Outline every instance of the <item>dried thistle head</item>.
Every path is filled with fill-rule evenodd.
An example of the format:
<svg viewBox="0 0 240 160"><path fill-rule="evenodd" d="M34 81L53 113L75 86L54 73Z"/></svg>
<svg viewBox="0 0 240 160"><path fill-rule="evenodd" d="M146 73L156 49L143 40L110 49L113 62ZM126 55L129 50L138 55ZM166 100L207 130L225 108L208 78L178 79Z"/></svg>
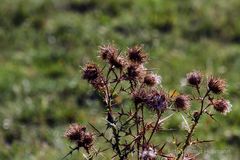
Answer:
<svg viewBox="0 0 240 160"><path fill-rule="evenodd" d="M192 72L191 72L187 74L187 80L188 84L192 85L193 86L197 86L201 83L202 79L202 74L200 72L196 71Z"/></svg>
<svg viewBox="0 0 240 160"><path fill-rule="evenodd" d="M146 101L147 107L148 105L151 109L156 110L160 110L162 111L166 109L168 104L168 98L166 94L162 91L160 91L152 90L148 95Z"/></svg>
<svg viewBox="0 0 240 160"><path fill-rule="evenodd" d="M161 83L161 77L155 74L147 74L144 78L144 79L143 83L149 86L151 86L151 87L156 85L157 84Z"/></svg>
<svg viewBox="0 0 240 160"><path fill-rule="evenodd" d="M73 142L78 142L78 141L83 139L86 129L86 127L84 126L79 125L74 123L75 124L71 124L67 130L65 131L64 136L65 137L69 140Z"/></svg>
<svg viewBox="0 0 240 160"><path fill-rule="evenodd" d="M71 124L67 130L65 132L64 137L65 137L70 141L75 143L78 147L83 147L87 152L90 149L93 144L93 134L89 132L86 132L86 127L84 126L79 125L74 123L75 124Z"/></svg>
<svg viewBox="0 0 240 160"><path fill-rule="evenodd" d="M129 80L138 80L140 81L143 77L145 74L146 70L143 65L138 65L132 64L127 67L126 79Z"/></svg>
<svg viewBox="0 0 240 160"><path fill-rule="evenodd" d="M134 63L141 64L145 62L147 58L147 56L144 52L142 46L136 46L132 48L129 48L128 51L128 57L130 61Z"/></svg>
<svg viewBox="0 0 240 160"><path fill-rule="evenodd" d="M96 64L88 63L87 63L83 69L83 79L85 79L89 81L96 79L99 75L100 73L100 71Z"/></svg>
<svg viewBox="0 0 240 160"><path fill-rule="evenodd" d="M213 100L213 106L215 110L225 115L229 112L230 112L232 107L231 103L227 100L223 99L219 99L217 100Z"/></svg>
<svg viewBox="0 0 240 160"><path fill-rule="evenodd" d="M83 141L79 144L78 145L83 147L87 150L88 150L92 147L94 138L92 133L88 132L86 132L84 136L84 137Z"/></svg>
<svg viewBox="0 0 240 160"><path fill-rule="evenodd" d="M175 107L178 109L185 110L189 109L191 104L190 103L190 99L188 95L180 95L176 97L174 103Z"/></svg>
<svg viewBox="0 0 240 160"><path fill-rule="evenodd" d="M208 86L209 90L216 94L219 94L224 92L226 87L226 83L225 80L218 78L211 77L208 82Z"/></svg>
<svg viewBox="0 0 240 160"><path fill-rule="evenodd" d="M145 89L141 88L141 89L133 91L132 96L133 100L135 104L138 104L146 102L146 98L148 95L147 91Z"/></svg>
<svg viewBox="0 0 240 160"><path fill-rule="evenodd" d="M109 63L116 68L121 69L125 68L127 65L127 61L124 57L120 56L114 56L109 59Z"/></svg>
<svg viewBox="0 0 240 160"><path fill-rule="evenodd" d="M104 45L99 47L99 51L100 57L104 60L108 60L115 56L116 54L117 56L118 50L118 49L113 46L115 45L110 45L110 44L108 45Z"/></svg>

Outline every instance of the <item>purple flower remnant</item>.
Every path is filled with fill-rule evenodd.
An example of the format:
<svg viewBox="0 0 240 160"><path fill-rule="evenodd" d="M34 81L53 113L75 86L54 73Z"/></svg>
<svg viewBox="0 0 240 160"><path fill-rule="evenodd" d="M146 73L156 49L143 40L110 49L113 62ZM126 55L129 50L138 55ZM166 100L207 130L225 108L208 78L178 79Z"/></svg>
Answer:
<svg viewBox="0 0 240 160"><path fill-rule="evenodd" d="M93 134L89 132L86 132L86 128L87 127L76 124L71 124L67 130L66 131L64 135L69 141L76 143L76 145L79 147L83 147L87 152L90 149L93 144Z"/></svg>
<svg viewBox="0 0 240 160"><path fill-rule="evenodd" d="M99 76L100 72L97 66L95 65L97 64L92 64L88 63L88 65L87 63L83 69L83 79L85 79L89 81L93 80L97 78Z"/></svg>
<svg viewBox="0 0 240 160"><path fill-rule="evenodd" d="M177 96L174 102L175 107L178 109L187 110L189 107L190 109L190 100L189 96L185 95L180 95L178 96Z"/></svg>
<svg viewBox="0 0 240 160"><path fill-rule="evenodd" d="M65 137L71 141L74 142L78 141L82 139L83 139L85 131L86 131L86 127L84 126L83 126L76 124L71 124L67 130L66 131L64 135L64 137Z"/></svg>
<svg viewBox="0 0 240 160"><path fill-rule="evenodd" d="M127 60L123 58L125 57L118 56L116 57L114 56L109 59L109 63L116 68L121 69L122 69L127 66Z"/></svg>
<svg viewBox="0 0 240 160"><path fill-rule="evenodd" d="M146 102L146 99L148 95L147 91L145 89L141 89L139 90L135 90L132 94L133 100L136 105L138 105L138 104Z"/></svg>
<svg viewBox="0 0 240 160"><path fill-rule="evenodd" d="M100 57L104 60L108 60L114 57L118 52L117 48L116 48L112 45L104 45L99 47L100 51L99 50Z"/></svg>
<svg viewBox="0 0 240 160"><path fill-rule="evenodd" d="M229 112L231 111L232 106L230 102L226 100L222 99L218 99L220 100L214 100L213 103L214 109L219 112L225 115Z"/></svg>
<svg viewBox="0 0 240 160"><path fill-rule="evenodd" d="M155 91L151 91L153 92L149 94L146 101L147 107L148 105L151 109L158 110L162 110L166 109L167 105L168 104L166 95L162 92Z"/></svg>
<svg viewBox="0 0 240 160"><path fill-rule="evenodd" d="M200 72L196 71L192 72L191 72L187 74L187 81L190 85L194 86L198 86L200 84L202 80L202 76Z"/></svg>
<svg viewBox="0 0 240 160"><path fill-rule="evenodd" d="M143 77L145 74L146 69L145 69L143 65L135 65L133 64L127 67L126 79L129 80L138 80L140 81Z"/></svg>
<svg viewBox="0 0 240 160"><path fill-rule="evenodd" d="M161 81L161 77L155 74L147 74L144 78L144 82L143 83L151 87L157 85L155 84L159 84Z"/></svg>
<svg viewBox="0 0 240 160"><path fill-rule="evenodd" d="M136 46L132 48L129 48L128 51L128 57L130 61L134 63L141 64L145 62L147 58L147 55L143 52L143 48L140 46Z"/></svg>
<svg viewBox="0 0 240 160"><path fill-rule="evenodd" d="M226 86L226 82L224 80L217 78L211 77L209 81L208 82L208 86L209 90L216 94L219 94L224 92Z"/></svg>

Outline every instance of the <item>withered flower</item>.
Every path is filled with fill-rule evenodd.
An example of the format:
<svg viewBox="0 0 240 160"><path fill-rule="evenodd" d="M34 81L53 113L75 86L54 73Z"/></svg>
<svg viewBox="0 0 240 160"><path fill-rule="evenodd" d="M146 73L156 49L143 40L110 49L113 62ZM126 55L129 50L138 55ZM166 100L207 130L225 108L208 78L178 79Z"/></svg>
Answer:
<svg viewBox="0 0 240 160"><path fill-rule="evenodd" d="M73 142L79 147L83 147L86 151L90 151L89 150L93 144L92 145L93 141L93 134L89 132L86 132L86 128L87 127L76 124L71 124L67 130L66 131L64 135L66 138L72 142Z"/></svg>
<svg viewBox="0 0 240 160"><path fill-rule="evenodd" d="M146 70L143 66L144 65L136 65L132 64L127 67L126 79L129 80L141 80L145 74Z"/></svg>
<svg viewBox="0 0 240 160"><path fill-rule="evenodd" d="M121 56L114 56L109 59L109 63L113 66L119 69L122 69L127 66L127 62L125 58Z"/></svg>
<svg viewBox="0 0 240 160"><path fill-rule="evenodd" d="M144 52L142 47L140 46L134 46L136 47L130 48L128 50L128 57L131 62L141 64L145 62L147 58L146 54Z"/></svg>
<svg viewBox="0 0 240 160"><path fill-rule="evenodd" d="M195 86L197 86L201 83L202 79L202 74L200 72L196 71L192 72L191 72L187 74L187 81L190 85Z"/></svg>
<svg viewBox="0 0 240 160"><path fill-rule="evenodd" d="M168 104L168 100L166 95L162 90L161 92L154 90L153 90L148 94L146 102L147 106L148 106L152 109L157 110L162 110L166 109Z"/></svg>
<svg viewBox="0 0 240 160"><path fill-rule="evenodd" d="M186 109L190 108L190 100L189 96L185 95L180 95L178 96L177 96L174 102L175 107L178 109L186 110Z"/></svg>
<svg viewBox="0 0 240 160"><path fill-rule="evenodd" d="M147 74L144 78L144 82L142 82L149 86L153 86L157 84L161 83L161 77L155 74Z"/></svg>
<svg viewBox="0 0 240 160"><path fill-rule="evenodd" d="M83 79L85 79L89 81L96 79L99 75L100 74L100 70L99 69L96 65L96 64L87 63L83 69Z"/></svg>
<svg viewBox="0 0 240 160"><path fill-rule="evenodd" d="M84 136L84 138L82 142L80 143L82 144L78 144L83 147L87 150L89 150L93 144L93 141L94 137L93 139L93 134L89 132L86 132Z"/></svg>
<svg viewBox="0 0 240 160"><path fill-rule="evenodd" d="M64 137L65 137L71 141L74 142L76 142L82 139L83 139L86 129L86 127L84 126L79 125L74 123L73 125L72 123L66 131L64 135Z"/></svg>
<svg viewBox="0 0 240 160"><path fill-rule="evenodd" d="M118 52L117 48L113 47L115 46L108 44L110 45L104 45L99 47L100 51L99 50L100 57L104 60L108 60L115 56L115 54L116 56Z"/></svg>
<svg viewBox="0 0 240 160"><path fill-rule="evenodd" d="M225 80L218 78L211 77L209 81L208 82L208 86L209 90L216 94L219 94L224 92L226 85L226 84Z"/></svg>
<svg viewBox="0 0 240 160"><path fill-rule="evenodd" d="M146 99L148 95L147 91L145 89L141 88L141 89L133 91L132 95L134 103L137 104L143 103L146 102Z"/></svg>
<svg viewBox="0 0 240 160"><path fill-rule="evenodd" d="M223 99L219 99L217 100L213 100L213 106L215 110L225 115L229 112L230 112L232 107L231 103L227 100Z"/></svg>

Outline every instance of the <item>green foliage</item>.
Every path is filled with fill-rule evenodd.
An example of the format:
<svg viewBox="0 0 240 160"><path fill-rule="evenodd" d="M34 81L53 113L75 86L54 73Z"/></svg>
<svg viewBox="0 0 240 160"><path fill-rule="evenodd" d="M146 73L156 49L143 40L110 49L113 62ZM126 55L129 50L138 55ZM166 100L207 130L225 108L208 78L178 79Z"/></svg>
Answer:
<svg viewBox="0 0 240 160"><path fill-rule="evenodd" d="M239 137L240 115L239 108L240 84L239 80L240 56L240 14L239 10L240 4L239 0L221 0L215 1L211 0L181 1L149 0L123 0L119 1L111 0L101 1L93 0L2 0L0 4L0 49L0 120L1 124L0 131L0 159L60 159L68 149L62 136L65 126L71 122L79 122L87 124L87 120L100 126L105 122L101 118L103 104L98 103L99 95L89 90L87 83L81 80L79 72L80 66L90 59L94 59L97 54L97 46L113 41L120 46L128 46L141 43L145 45L145 49L150 55L150 62L148 66L152 68L162 76L164 85L170 90L178 86L185 74L193 69L198 69L209 74L213 73L228 80L228 96L233 105L233 110L226 118L216 117L218 124L216 128L213 121L206 121L205 125L210 125L211 132L203 130L198 137L208 138L216 140L215 146L205 146L211 148L216 148L227 153L219 159L235 159L231 156L239 156L239 152L236 148L240 147ZM181 127L176 116L175 121L169 122L168 127ZM80 154L76 154L71 159L79 159Z"/></svg>

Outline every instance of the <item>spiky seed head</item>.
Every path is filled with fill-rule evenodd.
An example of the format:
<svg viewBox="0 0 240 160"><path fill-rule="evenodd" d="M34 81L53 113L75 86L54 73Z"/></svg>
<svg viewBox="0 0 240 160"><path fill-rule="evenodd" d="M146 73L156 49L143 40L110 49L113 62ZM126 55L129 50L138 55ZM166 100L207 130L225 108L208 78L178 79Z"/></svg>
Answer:
<svg viewBox="0 0 240 160"><path fill-rule="evenodd" d="M65 131L64 136L65 137L69 140L73 142L77 142L83 138L86 130L86 127L84 126L79 125L74 123L75 124L71 124L67 130Z"/></svg>
<svg viewBox="0 0 240 160"><path fill-rule="evenodd" d="M71 124L65 132L64 136L69 140L72 142L73 142L79 147L83 147L87 152L90 149L93 144L93 134L89 132L86 132L86 127L84 126L79 125L74 123L75 124Z"/></svg>
<svg viewBox="0 0 240 160"><path fill-rule="evenodd" d="M104 45L99 47L99 51L100 57L104 60L108 60L115 56L116 54L117 56L118 51L117 47L116 49L114 45L110 45L110 44L108 45Z"/></svg>
<svg viewBox="0 0 240 160"><path fill-rule="evenodd" d="M81 145L86 149L88 150L92 145L93 143L94 137L93 139L93 134L89 132L86 132L85 134Z"/></svg>
<svg viewBox="0 0 240 160"><path fill-rule="evenodd" d="M132 64L127 67L126 79L129 80L140 80L138 81L142 80L142 79L145 74L146 70L143 65L138 65Z"/></svg>
<svg viewBox="0 0 240 160"><path fill-rule="evenodd" d="M177 96L174 102L174 104L177 109L186 110L190 108L190 99L188 95L180 95L178 96Z"/></svg>
<svg viewBox="0 0 240 160"><path fill-rule="evenodd" d="M142 88L142 89L137 90L133 91L132 96L134 103L137 105L141 103L144 103L146 100L146 98L148 94L146 90Z"/></svg>
<svg viewBox="0 0 240 160"><path fill-rule="evenodd" d="M220 94L224 92L226 87L226 83L225 80L218 78L211 77L208 82L208 86L209 90L216 94Z"/></svg>
<svg viewBox="0 0 240 160"><path fill-rule="evenodd" d="M188 84L192 85L193 86L197 86L201 83L202 79L202 74L201 73L197 71L194 71L187 74L187 80Z"/></svg>
<svg viewBox="0 0 240 160"><path fill-rule="evenodd" d="M144 53L143 48L142 46L134 46L133 48L129 48L128 51L128 57L131 62L141 64L145 62L147 58L146 54Z"/></svg>
<svg viewBox="0 0 240 160"><path fill-rule="evenodd" d="M83 79L85 79L89 81L96 79L99 75L100 73L100 71L96 64L88 63L87 63L83 69Z"/></svg>
<svg viewBox="0 0 240 160"><path fill-rule="evenodd" d="M219 99L217 100L213 100L213 106L215 110L225 115L229 112L231 111L232 107L231 103L230 102L230 101L223 99Z"/></svg>
<svg viewBox="0 0 240 160"><path fill-rule="evenodd" d="M161 77L155 74L147 74L144 78L144 83L149 86L151 86L151 87L156 85L157 84L161 83Z"/></svg>
<svg viewBox="0 0 240 160"><path fill-rule="evenodd" d="M151 109L155 110L159 110L164 111L167 107L168 103L168 99L166 95L163 91L161 91L153 90L149 92L147 97L146 100L146 105Z"/></svg>
<svg viewBox="0 0 240 160"><path fill-rule="evenodd" d="M109 59L109 63L116 68L120 69L120 70L127 66L127 61L124 57L120 56L113 56L113 57Z"/></svg>

